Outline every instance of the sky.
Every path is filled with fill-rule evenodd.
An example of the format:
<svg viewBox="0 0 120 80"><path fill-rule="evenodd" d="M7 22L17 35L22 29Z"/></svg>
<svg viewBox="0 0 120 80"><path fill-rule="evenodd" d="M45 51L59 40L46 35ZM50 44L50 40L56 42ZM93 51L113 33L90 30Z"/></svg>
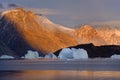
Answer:
<svg viewBox="0 0 120 80"><path fill-rule="evenodd" d="M33 11L38 14L42 14L46 16L55 23L67 26L76 26L82 24L120 24L120 0L0 0L0 3L14 3L24 7L27 8L31 9Z"/></svg>

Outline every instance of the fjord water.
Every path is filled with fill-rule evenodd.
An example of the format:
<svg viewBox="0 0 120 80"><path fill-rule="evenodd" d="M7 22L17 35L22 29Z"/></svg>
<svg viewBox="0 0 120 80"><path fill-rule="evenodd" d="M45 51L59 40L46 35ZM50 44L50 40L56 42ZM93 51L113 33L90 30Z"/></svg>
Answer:
<svg viewBox="0 0 120 80"><path fill-rule="evenodd" d="M46 60L42 59L44 60L32 59L34 60L1 60L0 63L0 80L120 80L120 70L119 59L96 59L78 60Z"/></svg>
<svg viewBox="0 0 120 80"><path fill-rule="evenodd" d="M85 71L69 70L31 70L29 71L6 71L2 72L1 70L0 75L0 80L120 80L120 72L118 71Z"/></svg>

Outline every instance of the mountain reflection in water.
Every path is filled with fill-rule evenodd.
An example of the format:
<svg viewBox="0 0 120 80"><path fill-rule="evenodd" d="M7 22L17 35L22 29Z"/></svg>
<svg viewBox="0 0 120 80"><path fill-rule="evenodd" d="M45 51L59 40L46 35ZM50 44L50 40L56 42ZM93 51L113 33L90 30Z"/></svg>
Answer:
<svg viewBox="0 0 120 80"><path fill-rule="evenodd" d="M68 70L31 70L29 71L0 71L0 80L120 80L120 71L84 71Z"/></svg>

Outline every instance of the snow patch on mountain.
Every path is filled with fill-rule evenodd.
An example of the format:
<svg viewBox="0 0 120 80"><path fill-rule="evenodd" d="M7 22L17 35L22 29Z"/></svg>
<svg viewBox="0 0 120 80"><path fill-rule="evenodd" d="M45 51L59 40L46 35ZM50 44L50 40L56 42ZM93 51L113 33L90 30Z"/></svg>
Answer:
<svg viewBox="0 0 120 80"><path fill-rule="evenodd" d="M38 17L38 23L39 23L44 26L44 27L49 29L53 31L55 31L57 29L63 32L67 32L71 33L75 30L70 28L57 24L54 23L46 17L42 15L41 15L36 17Z"/></svg>

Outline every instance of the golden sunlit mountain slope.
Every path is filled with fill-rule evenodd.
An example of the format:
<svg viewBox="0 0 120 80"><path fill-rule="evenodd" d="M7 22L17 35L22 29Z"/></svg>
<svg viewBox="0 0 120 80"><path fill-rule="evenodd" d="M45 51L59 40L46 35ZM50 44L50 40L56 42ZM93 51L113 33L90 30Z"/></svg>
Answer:
<svg viewBox="0 0 120 80"><path fill-rule="evenodd" d="M81 27L76 29L74 33L74 34L77 38L80 43L85 43L83 44L88 43L94 43L94 45L105 45L106 43L103 38L101 38L99 34L96 30L97 29L95 29L92 27L88 25L83 25L85 26L81 26Z"/></svg>
<svg viewBox="0 0 120 80"><path fill-rule="evenodd" d="M61 31L57 29L53 32L50 30L46 28L47 29L43 29L44 25L43 25L39 23L38 22L37 16L32 13L33 12L23 10L22 8L16 8L18 9L9 10L2 13L1 16L2 16L1 21L2 22L3 18L6 22L5 25L1 25L1 26L5 26L6 28L4 29L7 29L9 27L14 27L15 29L23 39L26 43L36 50L41 52L46 53L53 52L61 48L73 45L76 45L77 43L73 38L72 36L62 32L63 31ZM9 24L11 24L14 26L9 26ZM7 22L11 22L9 23L7 25Z"/></svg>
<svg viewBox="0 0 120 80"><path fill-rule="evenodd" d="M107 45L120 45L120 28L118 27L112 27L105 25L106 26L97 27L96 30L99 34L101 38L102 37L104 39Z"/></svg>

